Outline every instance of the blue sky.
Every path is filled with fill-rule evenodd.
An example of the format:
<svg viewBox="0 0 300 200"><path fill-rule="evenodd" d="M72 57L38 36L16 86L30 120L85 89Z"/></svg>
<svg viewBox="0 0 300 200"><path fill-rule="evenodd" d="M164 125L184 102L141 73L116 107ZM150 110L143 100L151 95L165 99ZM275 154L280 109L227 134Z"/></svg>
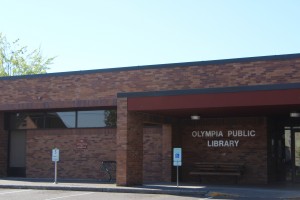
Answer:
<svg viewBox="0 0 300 200"><path fill-rule="evenodd" d="M295 53L300 53L300 1L296 0L48 0L1 0L0 25L0 31L11 41L19 38L22 45L28 45L31 50L41 46L44 56L48 57L57 56L49 72L58 72L144 65L234 58Z"/></svg>

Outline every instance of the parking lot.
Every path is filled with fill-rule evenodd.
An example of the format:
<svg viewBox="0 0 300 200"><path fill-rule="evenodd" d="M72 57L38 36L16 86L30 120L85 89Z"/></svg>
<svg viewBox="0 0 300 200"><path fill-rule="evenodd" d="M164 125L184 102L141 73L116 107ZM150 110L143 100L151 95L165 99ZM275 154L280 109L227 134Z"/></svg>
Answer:
<svg viewBox="0 0 300 200"><path fill-rule="evenodd" d="M113 200L127 200L131 199L144 200L149 200L147 199L156 200L170 199L175 200L190 200L201 199L195 195L194 197L182 196L165 195L157 194L145 194L123 193L118 193L96 192L74 191L50 190L41 190L19 189L0 189L0 200L53 200L60 199L65 200L63 199L70 200L83 200L81 199L90 200L108 199Z"/></svg>

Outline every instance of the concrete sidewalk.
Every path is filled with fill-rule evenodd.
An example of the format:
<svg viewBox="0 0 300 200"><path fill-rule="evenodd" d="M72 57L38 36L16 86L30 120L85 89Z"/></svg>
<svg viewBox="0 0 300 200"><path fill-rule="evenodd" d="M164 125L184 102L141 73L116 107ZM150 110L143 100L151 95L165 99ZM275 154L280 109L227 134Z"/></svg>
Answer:
<svg viewBox="0 0 300 200"><path fill-rule="evenodd" d="M70 181L63 180L55 184L49 179L25 179L6 178L4 179L0 179L0 188L23 189L57 190L89 191L102 192L134 193L155 194L160 194L183 195L212 198L239 199L239 198L256 199L260 198L263 199L300 199L300 185L289 185L267 186L260 186L262 187L254 186L219 186L197 185L193 185L183 184L178 187L174 183L152 184L146 184L142 186L134 187L120 187L113 183L108 183L93 181L78 181L74 180Z"/></svg>

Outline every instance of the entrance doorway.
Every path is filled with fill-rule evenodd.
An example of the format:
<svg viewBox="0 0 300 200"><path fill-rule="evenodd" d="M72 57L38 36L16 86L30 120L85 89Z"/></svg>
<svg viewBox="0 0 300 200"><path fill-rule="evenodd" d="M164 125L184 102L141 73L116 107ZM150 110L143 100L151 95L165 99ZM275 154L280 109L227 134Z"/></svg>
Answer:
<svg viewBox="0 0 300 200"><path fill-rule="evenodd" d="M295 146L292 152L292 156L294 157L294 170L293 168L294 174L293 174L295 182L300 182L300 127L297 127L299 128L292 131L292 136L294 139L294 146Z"/></svg>
<svg viewBox="0 0 300 200"><path fill-rule="evenodd" d="M8 176L13 177L25 177L26 175L26 131L11 131L10 134L9 153L9 161L8 172Z"/></svg>
<svg viewBox="0 0 300 200"><path fill-rule="evenodd" d="M285 175L286 181L296 182L300 182L300 127L285 127L284 138L285 160L284 165L285 163Z"/></svg>

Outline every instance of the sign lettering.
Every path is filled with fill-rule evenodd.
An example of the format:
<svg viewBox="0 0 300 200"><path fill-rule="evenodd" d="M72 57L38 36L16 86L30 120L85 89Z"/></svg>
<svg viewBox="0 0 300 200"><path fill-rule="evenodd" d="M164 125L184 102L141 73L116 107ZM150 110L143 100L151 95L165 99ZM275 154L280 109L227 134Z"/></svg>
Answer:
<svg viewBox="0 0 300 200"><path fill-rule="evenodd" d="M256 136L256 131L254 130L229 130L225 131L215 130L197 130L193 131L192 132L192 137L195 138L207 138L207 146L210 147L238 147L240 142L238 138L252 138Z"/></svg>

